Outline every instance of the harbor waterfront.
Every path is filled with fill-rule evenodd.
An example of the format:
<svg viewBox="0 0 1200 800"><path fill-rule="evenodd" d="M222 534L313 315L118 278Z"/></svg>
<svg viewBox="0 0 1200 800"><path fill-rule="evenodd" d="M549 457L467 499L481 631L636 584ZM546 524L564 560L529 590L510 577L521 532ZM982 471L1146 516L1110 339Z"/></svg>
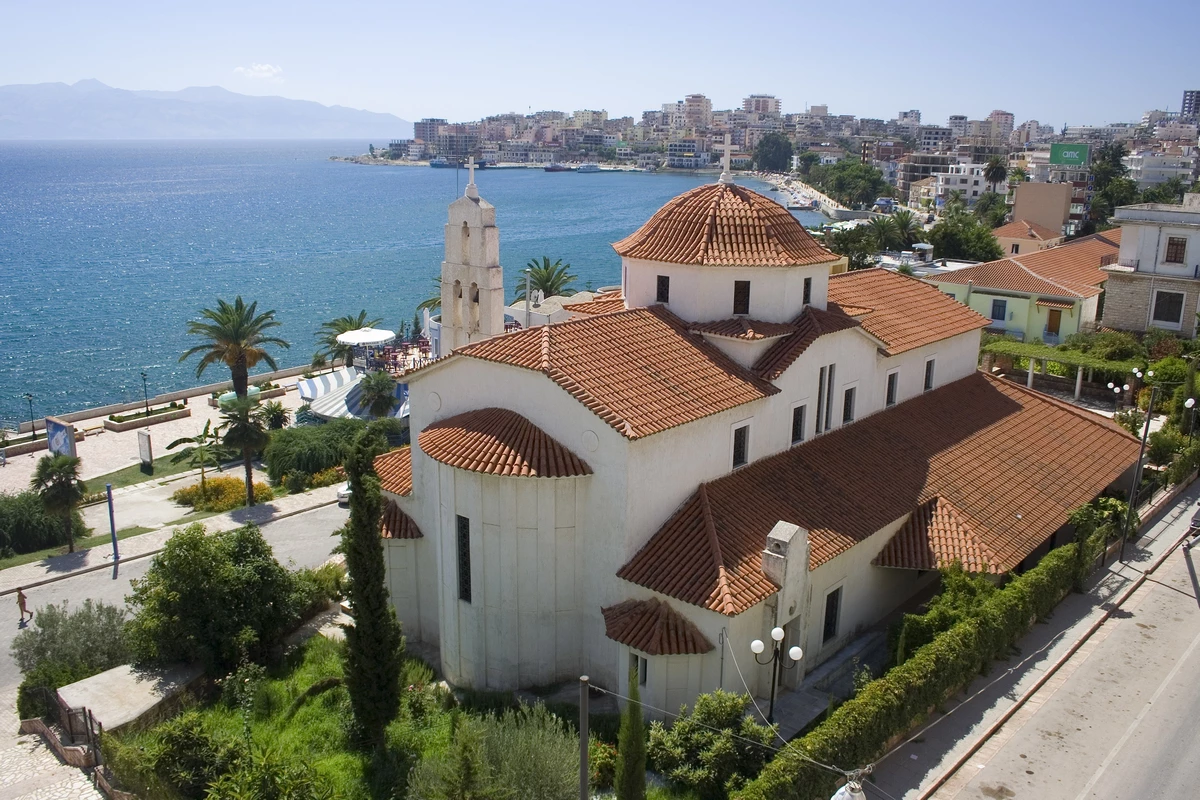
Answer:
<svg viewBox="0 0 1200 800"><path fill-rule="evenodd" d="M440 265L445 204L463 192L465 169L374 169L328 159L364 151L365 141L230 142L0 142L0 391L0 422L11 426L30 417L25 393L33 395L34 417L138 399L144 390L138 372L147 371L150 396L224 378L220 370L197 380L194 363L177 362L188 344L184 323L219 297L243 296L277 312L291 349L277 353L279 367L304 365L317 345L312 335L322 321L363 309L393 330L413 317L415 306L431 294ZM491 170L477 176L500 211L501 261L514 276L529 259L545 255L571 263L580 289L619 283L620 261L609 245L632 231L669 198L712 179L707 174L619 172L548 174L541 170ZM794 213L807 226L828 221L816 212ZM745 184L764 192L766 184L748 179Z"/></svg>

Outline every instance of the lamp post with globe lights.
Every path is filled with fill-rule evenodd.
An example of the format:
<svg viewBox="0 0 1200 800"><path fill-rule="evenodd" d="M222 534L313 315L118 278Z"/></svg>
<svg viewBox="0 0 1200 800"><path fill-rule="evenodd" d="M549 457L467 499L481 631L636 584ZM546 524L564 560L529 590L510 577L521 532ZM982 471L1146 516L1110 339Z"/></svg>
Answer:
<svg viewBox="0 0 1200 800"><path fill-rule="evenodd" d="M1184 405L1187 410L1188 408L1188 438L1189 446L1192 441L1195 424L1195 414L1196 400L1194 397L1190 397L1185 400Z"/></svg>
<svg viewBox="0 0 1200 800"><path fill-rule="evenodd" d="M776 626L771 630L772 652L768 660L764 661L759 658L766 648L763 641L758 639L752 641L750 647L755 657L756 662L764 666L771 664L772 670L770 700L767 721L769 725L774 725L774 717L773 713L777 684L781 669L794 669L803 658L803 650L798 646L793 646L788 649L786 655L786 660L791 660L791 664L785 663L785 655L783 651L785 632L783 628Z"/></svg>
<svg viewBox="0 0 1200 800"><path fill-rule="evenodd" d="M1134 472L1127 505L1127 512L1121 535L1121 542L1118 560L1123 563L1125 544L1128 538L1134 510L1136 506L1138 489L1140 485L1140 481L1151 419L1159 388L1157 384L1152 384L1141 440L1139 456L1134 468ZM1133 373L1138 379L1154 377L1154 370L1148 370L1144 373L1134 368Z"/></svg>
<svg viewBox="0 0 1200 800"><path fill-rule="evenodd" d="M1113 391L1115 399L1114 416L1119 412L1120 400L1123 392L1128 392L1130 388L1129 384L1119 385L1109 382L1107 385L1109 389Z"/></svg>

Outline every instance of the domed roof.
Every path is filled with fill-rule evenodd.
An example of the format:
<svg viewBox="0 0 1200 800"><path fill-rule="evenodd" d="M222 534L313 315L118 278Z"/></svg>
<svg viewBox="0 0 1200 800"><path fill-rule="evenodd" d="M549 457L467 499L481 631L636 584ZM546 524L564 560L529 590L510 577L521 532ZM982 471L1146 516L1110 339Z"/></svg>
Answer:
<svg viewBox="0 0 1200 800"><path fill-rule="evenodd" d="M612 246L620 256L653 261L711 266L798 266L828 262L839 258L820 245L788 210L765 196L735 184L720 182L698 187L675 198L662 207L640 229Z"/></svg>

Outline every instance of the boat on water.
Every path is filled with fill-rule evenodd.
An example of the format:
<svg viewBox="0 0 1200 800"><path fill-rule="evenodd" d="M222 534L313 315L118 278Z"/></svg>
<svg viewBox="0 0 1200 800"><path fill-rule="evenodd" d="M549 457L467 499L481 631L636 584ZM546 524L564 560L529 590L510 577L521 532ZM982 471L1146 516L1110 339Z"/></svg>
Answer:
<svg viewBox="0 0 1200 800"><path fill-rule="evenodd" d="M592 162L587 162L580 165L575 171L581 173L595 173L601 171L599 164Z"/></svg>
<svg viewBox="0 0 1200 800"><path fill-rule="evenodd" d="M429 167L440 168L450 168L456 165L443 158L434 158L429 163Z"/></svg>
<svg viewBox="0 0 1200 800"><path fill-rule="evenodd" d="M544 167L544 171L549 172L567 172L574 171L574 168L561 164L553 163Z"/></svg>

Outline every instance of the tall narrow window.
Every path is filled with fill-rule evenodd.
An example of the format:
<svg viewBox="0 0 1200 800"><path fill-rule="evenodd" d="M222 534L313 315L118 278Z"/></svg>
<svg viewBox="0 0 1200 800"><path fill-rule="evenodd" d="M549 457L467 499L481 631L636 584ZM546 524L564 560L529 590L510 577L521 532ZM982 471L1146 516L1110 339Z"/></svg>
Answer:
<svg viewBox="0 0 1200 800"><path fill-rule="evenodd" d="M734 303L733 314L750 314L750 281L734 281Z"/></svg>
<svg viewBox="0 0 1200 800"><path fill-rule="evenodd" d="M656 297L656 302L665 303L669 303L670 287L670 277L662 275L657 276Z"/></svg>
<svg viewBox="0 0 1200 800"><path fill-rule="evenodd" d="M821 367L819 371L819 375L817 391L817 402L815 426L815 433L820 434L823 430L823 417L825 386L827 367Z"/></svg>
<svg viewBox="0 0 1200 800"><path fill-rule="evenodd" d="M887 375L885 406L890 407L896 404L898 391L898 372L892 372Z"/></svg>
<svg viewBox="0 0 1200 800"><path fill-rule="evenodd" d="M838 634L842 588L840 587L826 595L822 642L827 643L836 638Z"/></svg>
<svg viewBox="0 0 1200 800"><path fill-rule="evenodd" d="M832 413L835 369L835 365L831 364L828 368L827 377L827 385L825 405L825 412L824 429L829 431L832 427Z"/></svg>
<svg viewBox="0 0 1200 800"><path fill-rule="evenodd" d="M852 387L844 391L842 420L842 424L846 424L854 420L856 388Z"/></svg>
<svg viewBox="0 0 1200 800"><path fill-rule="evenodd" d="M801 405L793 408L792 413L791 436L791 444L797 444L805 440L805 429L806 405Z"/></svg>
<svg viewBox="0 0 1200 800"><path fill-rule="evenodd" d="M744 425L734 429L733 451L732 464L733 468L737 468L745 465L748 459L748 439L749 425Z"/></svg>
<svg viewBox="0 0 1200 800"><path fill-rule="evenodd" d="M811 304L812 282L812 277L805 277L803 285L803 296L802 301L803 305L807 305Z"/></svg>
<svg viewBox="0 0 1200 800"><path fill-rule="evenodd" d="M456 519L457 531L457 558L459 599L467 603L471 603L471 573L470 550L470 523L468 518L458 515Z"/></svg>
<svg viewBox="0 0 1200 800"><path fill-rule="evenodd" d="M931 391L934 387L935 359L930 358L925 362L924 385L924 391Z"/></svg>
<svg viewBox="0 0 1200 800"><path fill-rule="evenodd" d="M991 319L995 321L1005 321L1007 314L1007 301L1003 299L993 299L991 309Z"/></svg>

